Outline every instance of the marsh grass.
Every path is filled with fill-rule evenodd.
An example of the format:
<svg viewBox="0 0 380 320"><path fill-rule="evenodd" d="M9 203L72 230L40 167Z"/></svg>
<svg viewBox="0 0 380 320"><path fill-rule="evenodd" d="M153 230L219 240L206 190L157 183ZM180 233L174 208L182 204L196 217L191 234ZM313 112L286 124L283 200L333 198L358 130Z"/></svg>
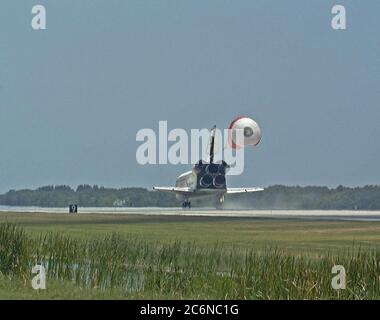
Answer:
<svg viewBox="0 0 380 320"><path fill-rule="evenodd" d="M182 298L209 299L380 299L380 266L378 249L364 251L358 246L337 254L328 252L313 256L302 254L297 255L272 246L260 250L256 249L226 248L218 244L200 247L193 243L185 243L175 240L168 243L156 243L148 242L142 237L132 237L113 234L93 239L79 239L56 233L41 234L37 237L30 237L23 228L12 224L0 224L0 273L4 276L31 280L31 269L34 264L41 264L46 268L48 280L61 281L69 281L80 287L107 290L115 288L122 290L127 298L129 294L139 292L141 297L148 296L152 298L168 297L177 299ZM331 289L332 267L337 264L345 266L347 276L347 289L338 291Z"/></svg>

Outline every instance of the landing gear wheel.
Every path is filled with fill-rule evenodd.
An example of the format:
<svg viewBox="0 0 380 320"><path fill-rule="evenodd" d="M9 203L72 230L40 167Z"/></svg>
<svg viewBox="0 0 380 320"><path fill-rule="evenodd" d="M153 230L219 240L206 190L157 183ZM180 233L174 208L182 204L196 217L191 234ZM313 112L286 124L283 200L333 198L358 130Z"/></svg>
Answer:
<svg viewBox="0 0 380 320"><path fill-rule="evenodd" d="M215 208L218 210L222 210L222 208L224 201L224 196L220 198L215 201Z"/></svg>
<svg viewBox="0 0 380 320"><path fill-rule="evenodd" d="M185 200L182 204L182 208L184 209L189 208L190 210L191 206L191 202L186 200L186 202Z"/></svg>

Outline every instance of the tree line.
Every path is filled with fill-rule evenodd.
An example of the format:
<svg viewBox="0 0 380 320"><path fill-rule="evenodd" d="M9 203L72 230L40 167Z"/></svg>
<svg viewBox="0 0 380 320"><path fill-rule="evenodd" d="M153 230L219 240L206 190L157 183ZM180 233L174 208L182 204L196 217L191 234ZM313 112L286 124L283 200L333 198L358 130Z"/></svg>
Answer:
<svg viewBox="0 0 380 320"><path fill-rule="evenodd" d="M380 186L368 186L352 188L341 186L334 188L309 186L305 187L276 185L268 187L262 192L226 196L224 208L274 209L313 210L380 210ZM0 196L0 205L18 206L65 207L71 204L88 207L175 207L180 205L173 194L163 193L148 190L144 188L109 188L86 185L80 185L75 189L65 185L61 186L46 186L31 190L27 189L21 190L11 190ZM196 206L206 206L213 205L213 202L205 201L201 202L192 202Z"/></svg>
<svg viewBox="0 0 380 320"><path fill-rule="evenodd" d="M232 208L231 206L246 208L261 209L265 209L312 210L380 210L380 186L368 186L352 188L341 186L334 188L311 186L304 187L296 186L291 187L287 186L276 185L267 188L262 192L258 192L251 194L246 194L238 195L229 201L228 197L226 201L226 205Z"/></svg>
<svg viewBox="0 0 380 320"><path fill-rule="evenodd" d="M120 188L120 189L86 185L80 185L75 189L65 185L61 186L46 186L33 190L26 189L22 190L11 190L0 196L0 205L15 206L28 206L51 207L65 207L71 204L76 204L87 207L111 207L115 206L136 207L140 207L171 206L175 205L175 197L170 194L161 194L142 188Z"/></svg>

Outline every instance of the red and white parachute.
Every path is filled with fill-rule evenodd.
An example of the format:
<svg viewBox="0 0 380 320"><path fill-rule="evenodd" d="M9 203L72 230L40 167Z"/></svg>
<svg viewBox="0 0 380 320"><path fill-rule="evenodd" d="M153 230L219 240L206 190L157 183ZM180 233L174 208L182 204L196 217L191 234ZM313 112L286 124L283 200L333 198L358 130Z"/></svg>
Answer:
<svg viewBox="0 0 380 320"><path fill-rule="evenodd" d="M238 149L247 146L256 146L260 143L262 135L261 130L257 122L250 118L245 116L240 116L235 119L230 123L229 128L229 146L234 149ZM243 134L243 141L237 141L237 130L241 130Z"/></svg>

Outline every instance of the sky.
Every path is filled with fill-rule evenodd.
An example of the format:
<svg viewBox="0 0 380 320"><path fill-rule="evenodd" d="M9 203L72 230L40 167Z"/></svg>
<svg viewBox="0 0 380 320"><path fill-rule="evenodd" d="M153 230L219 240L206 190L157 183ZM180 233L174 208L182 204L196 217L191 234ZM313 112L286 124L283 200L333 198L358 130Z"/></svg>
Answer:
<svg viewBox="0 0 380 320"><path fill-rule="evenodd" d="M263 134L260 146L245 149L245 169L242 175L229 177L229 186L267 186L275 184L297 185L356 186L380 183L379 159L380 155L380 4L378 0L356 1L203 0L182 1L172 0L73 0L57 1L35 0L2 0L0 6L0 193L12 189L33 188L45 185L62 185L95 184L110 187L133 187L172 186L179 174L189 169L191 165L139 165L136 160L136 150L141 143L136 141L136 133L143 128L158 130L158 120L167 120L169 129L210 128L213 124L225 129L232 119L241 115L251 116L260 124ZM47 15L47 29L36 31L31 28L31 8L37 4L45 5ZM337 4L346 6L347 30L333 30L331 8Z"/></svg>

